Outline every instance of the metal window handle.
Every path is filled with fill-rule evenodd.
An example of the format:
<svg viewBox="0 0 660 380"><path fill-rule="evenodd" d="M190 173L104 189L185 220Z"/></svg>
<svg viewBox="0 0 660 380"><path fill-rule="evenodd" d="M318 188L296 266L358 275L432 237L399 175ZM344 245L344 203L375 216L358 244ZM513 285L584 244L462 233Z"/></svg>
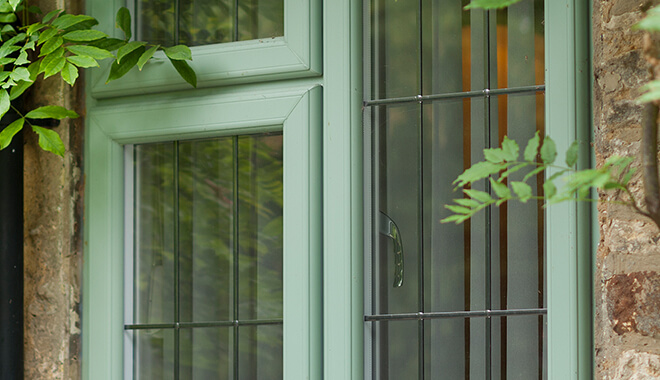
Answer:
<svg viewBox="0 0 660 380"><path fill-rule="evenodd" d="M401 287L403 282L404 267L404 263L402 241L400 231L395 222L388 216L384 213L380 211L379 224L379 232L384 235L392 239L394 244L394 260L395 264L394 271L394 278L393 287Z"/></svg>

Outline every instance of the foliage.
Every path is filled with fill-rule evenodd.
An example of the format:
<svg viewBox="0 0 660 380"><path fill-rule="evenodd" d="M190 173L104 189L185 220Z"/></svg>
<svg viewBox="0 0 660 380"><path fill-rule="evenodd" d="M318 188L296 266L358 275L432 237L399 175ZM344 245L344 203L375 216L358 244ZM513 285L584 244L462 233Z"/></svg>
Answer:
<svg viewBox="0 0 660 380"><path fill-rule="evenodd" d="M546 205L567 201L589 201L589 189L624 191L628 196L628 201L618 202L631 207L637 212L650 218L660 227L655 217L656 213L649 204L649 199L657 199L659 190L647 186L645 197L648 211L641 209L629 188L629 183L636 170L630 167L634 159L630 157L611 156L600 168L577 170L573 169L578 159L578 142L573 142L566 153L565 162L567 166L553 165L557 154L554 143L549 136L545 137L539 151L540 138L538 133L528 142L523 155L523 160L519 162L519 148L516 142L505 137L500 148L484 149L485 161L477 163L460 175L454 182L458 187L473 186L476 181L488 178L491 193L469 188L462 190L467 197L453 200L457 204L444 206L454 213L441 221L460 223L470 218L477 212L491 205L499 206L509 200L517 200L524 203L532 199L544 201ZM647 11L647 16L632 28L649 32L660 32L660 5ZM645 103L660 100L660 80L654 80L642 87L643 94L638 98L638 102ZM496 9L514 4L521 0L473 0L466 8ZM530 178L547 173L551 173L544 181L542 194L534 196L532 188L527 182ZM506 181L513 172L527 171L521 181ZM653 182L653 177L657 178L657 166L650 174L644 173L646 182ZM644 136L657 136L657 120L652 120L648 127L656 130L655 134L644 133ZM656 162L657 150L653 149L643 154L650 156L650 161ZM562 177L565 183L559 191L554 182ZM650 143L655 147L658 143Z"/></svg>
<svg viewBox="0 0 660 380"><path fill-rule="evenodd" d="M99 67L99 60L112 59L107 82L120 78L137 65L140 71L157 50L162 50L183 79L196 88L196 75L187 62L192 59L190 48L183 45L164 47L140 41L131 41L131 16L127 8L120 8L116 17L116 26L124 32L125 39L113 38L93 28L99 22L91 16L69 14L62 10L54 10L41 17L41 21L27 22L29 14L38 15L43 14L37 7L29 6L26 0L0 0L0 84L0 118L11 109L20 117L0 132L0 149L6 148L14 136L27 124L39 137L39 144L43 149L64 156L64 145L56 132L40 126L38 120L72 118L79 117L75 112L58 106L40 107L25 114L12 103L34 84L39 76L46 78L59 74L66 83L73 86L79 76L79 68Z"/></svg>
<svg viewBox="0 0 660 380"><path fill-rule="evenodd" d="M454 199L455 204L445 206L454 213L441 221L461 223L479 211L491 205L499 206L508 200L516 200L525 203L531 200L544 200L548 205L570 200L588 200L591 187L603 190L618 190L626 192L629 196L630 201L624 203L636 208L636 204L628 187L630 181L635 171L631 166L633 158L613 156L600 168L596 169L575 170L574 167L578 160L578 143L574 141L565 154L565 166L555 164L557 153L554 141L548 135L541 141L538 131L527 143L520 161L520 148L515 141L504 137L501 148L484 149L485 160L475 164L459 176L453 183L458 187L473 186L478 181L487 178L493 194L470 188L462 190L467 198ZM531 179L536 181L536 176L547 172L553 172L543 183L543 195L534 195L533 187L527 182ZM513 173L524 174L520 181L509 181ZM560 179L565 179L564 185L556 186Z"/></svg>

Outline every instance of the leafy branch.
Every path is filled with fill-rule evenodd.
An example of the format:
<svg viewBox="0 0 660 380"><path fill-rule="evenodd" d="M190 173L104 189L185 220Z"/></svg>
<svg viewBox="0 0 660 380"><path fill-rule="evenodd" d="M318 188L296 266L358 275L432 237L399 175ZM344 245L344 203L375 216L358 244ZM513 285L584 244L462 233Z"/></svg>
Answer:
<svg viewBox="0 0 660 380"><path fill-rule="evenodd" d="M628 201L622 202L640 211L629 187L630 181L636 170L631 167L633 158L613 156L601 168L580 170L573 169L578 160L578 142L573 142L565 154L565 166L555 164L557 154L555 142L547 135L541 140L538 132L528 141L520 161L520 150L517 142L505 136L500 148L483 149L485 160L475 164L460 175L454 182L456 189L463 187L464 198L454 199L454 205L445 205L453 214L441 220L442 223L451 222L460 223L470 218L480 211L492 205L499 206L505 202L514 200L525 203L531 200L543 200L548 205L570 200L593 201L589 196L591 187L603 190L617 190L625 192L628 196ZM542 195L535 195L529 180L550 171L554 173L544 181ZM487 178L493 194L471 188L476 182ZM509 181L514 173L523 178L518 181ZM564 185L557 186L558 179L565 179Z"/></svg>
<svg viewBox="0 0 660 380"><path fill-rule="evenodd" d="M100 67L99 61L108 59L112 60L106 83L120 78L136 66L140 71L158 50L162 50L181 77L195 88L197 80L195 73L186 61L192 60L191 50L185 45L165 47L141 41L132 41L130 10L123 7L117 11L116 26L123 31L125 39L113 38L93 27L99 24L95 18L85 15L71 15L60 9L49 12L36 22L26 23L29 13L42 14L39 8L27 5L27 0L0 0L0 88L0 119L12 108L20 117L0 132L0 149L7 148L14 136L27 124L39 137L39 145L45 150L64 156L64 146L59 135L55 131L39 126L37 120L73 118L80 117L77 113L59 106L40 107L23 115L12 103L31 87L40 76L45 79L58 74L72 87L79 76L79 69ZM20 14L23 18L21 26L17 26Z"/></svg>

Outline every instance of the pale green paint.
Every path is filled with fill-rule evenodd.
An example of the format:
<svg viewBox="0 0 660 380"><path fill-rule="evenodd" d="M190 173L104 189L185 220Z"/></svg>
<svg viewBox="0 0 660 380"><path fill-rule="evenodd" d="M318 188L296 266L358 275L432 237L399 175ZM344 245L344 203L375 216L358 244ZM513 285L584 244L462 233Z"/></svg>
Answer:
<svg viewBox="0 0 660 380"><path fill-rule="evenodd" d="M123 162L122 144L129 143L241 134L268 129L282 129L284 137L284 359L285 379L319 378L321 350L321 193L321 90L319 86L292 87L288 82L261 86L262 92L242 88L233 88L220 95L200 98L194 96L152 100L146 97L138 107L129 102L126 106L97 107L89 111L87 120L86 173L87 180L86 205L85 276L83 288L83 370L85 380L122 379L123 309ZM151 125L157 125L159 133L152 130ZM191 111L185 106L195 106Z"/></svg>
<svg viewBox="0 0 660 380"><path fill-rule="evenodd" d="M221 85L277 80L320 75L322 69L320 36L321 30L321 10L317 1L301 0L286 0L284 12L285 25L283 37L226 43L224 44L193 47L193 60L191 65L196 71L199 87L213 87ZM190 87L179 77L162 52L158 52L154 60L146 65L141 73L135 68L121 80L105 84L110 64L103 65L103 69L91 72L91 81L90 94L96 98L101 98L186 89ZM106 33L123 38L120 31L113 29L116 10L125 5L125 0L112 0L102 1L88 0L88 13L99 20Z"/></svg>
<svg viewBox="0 0 660 380"><path fill-rule="evenodd" d="M548 355L549 380L591 379L592 344L591 339L591 311L592 293L590 285L591 267L590 229L588 211L582 206L568 202L547 208L547 229ZM588 6L585 2L577 0L552 0L545 3L546 79L546 133L554 139L560 152L564 152L572 141L587 137L590 126L588 89L589 81ZM583 141L583 151L588 151L587 141Z"/></svg>
<svg viewBox="0 0 660 380"><path fill-rule="evenodd" d="M324 39L324 167L324 236L324 327L324 379L363 379L363 235L362 140L361 114L362 89L362 1L332 0L324 2Z"/></svg>

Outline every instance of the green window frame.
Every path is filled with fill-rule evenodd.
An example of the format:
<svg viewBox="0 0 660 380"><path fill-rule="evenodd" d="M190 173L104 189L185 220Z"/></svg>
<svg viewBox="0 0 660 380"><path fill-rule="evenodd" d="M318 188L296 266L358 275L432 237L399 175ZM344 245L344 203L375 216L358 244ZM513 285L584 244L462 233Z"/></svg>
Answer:
<svg viewBox="0 0 660 380"><path fill-rule="evenodd" d="M206 97L202 103L195 97L172 99L162 96L130 106L122 105L120 114L116 105L96 107L88 118L86 154L87 195L86 204L86 249L84 273L83 347L84 351L83 378L90 379L120 379L123 375L123 301L124 287L123 240L124 176L123 145L128 144L234 135L281 130L284 137L284 248L284 369L286 378L315 378L319 367L316 362L320 354L320 278L320 168L320 88L311 82L294 87L277 84L260 86L258 94L254 88L232 88L219 95ZM224 115L219 120L213 115Z"/></svg>
<svg viewBox="0 0 660 380"><path fill-rule="evenodd" d="M286 0L284 10L284 36L271 38L192 47L193 59L191 65L196 71L199 87L211 87L220 85L237 84L316 76L320 75L322 69L321 46L318 42L321 37L321 11L318 1L300 0ZM87 91L95 98L107 98L134 94L177 90L189 88L167 61L163 52L157 52L152 62L148 63L143 71L132 70L121 80L105 84L110 65L104 65L103 69L91 72L91 84ZM106 1L88 0L87 12L98 20L104 27L103 31L112 36L122 38L120 30L113 29L115 11L126 4L126 0L110 0Z"/></svg>
<svg viewBox="0 0 660 380"><path fill-rule="evenodd" d="M301 49L307 52L288 65L269 60L268 49L249 48L250 42L227 43L216 60L231 63L236 71L223 71L215 67L216 59L205 58L196 63L202 90L138 97L128 95L185 88L163 65L156 63L147 77L130 74L126 79L102 88L103 74L93 74L87 88L88 107L85 158L86 176L85 243L83 283L83 379L120 379L123 373L122 363L123 279L116 274L122 272L123 222L123 144L216 136L281 128L285 137L285 201L298 204L285 214L299 230L285 226L285 243L309 252L306 260L293 262L285 273L285 379L363 379L363 357L363 172L361 110L362 23L363 5L357 0L285 0L285 7L298 8L303 20L287 26L309 45ZM548 301L549 379L591 379L591 248L589 244L588 210L574 204L555 206L548 211ZM588 134L589 116L588 4L575 0L546 1L546 127L562 150L574 139ZM310 287L302 297L306 305L289 325L286 308L293 302L286 289L304 282L292 274L302 273ZM105 25L114 25L114 11L121 1L89 0L87 9ZM291 58L293 51L285 31L283 56ZM278 63L274 66L256 68L249 66L252 61ZM249 84L257 80L291 79L265 85ZM248 68L246 78L240 79L243 65ZM211 87L226 84L243 84L236 87ZM312 132L301 125L318 125Z"/></svg>

